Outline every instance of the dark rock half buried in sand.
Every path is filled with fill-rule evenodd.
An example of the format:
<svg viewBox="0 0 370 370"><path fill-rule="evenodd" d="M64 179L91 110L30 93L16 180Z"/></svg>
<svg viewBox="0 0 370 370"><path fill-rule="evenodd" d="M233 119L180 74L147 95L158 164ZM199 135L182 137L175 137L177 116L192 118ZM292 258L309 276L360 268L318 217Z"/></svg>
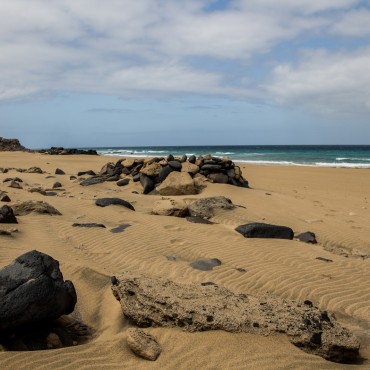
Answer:
<svg viewBox="0 0 370 370"><path fill-rule="evenodd" d="M155 278L142 274L125 272L121 275L112 278L112 290L115 297L120 302L123 313L141 327L178 327L191 332L209 330L223 330L231 332L243 332L267 335L285 332L291 342L306 352L318 355L335 362L354 361L358 359L360 346L358 340L346 329L339 324L332 315L313 306L286 299L282 299L266 294L257 295L237 294L223 287L216 285L209 285L203 286L199 283L185 284L176 283L171 280L160 278Z"/></svg>
<svg viewBox="0 0 370 370"><path fill-rule="evenodd" d="M266 238L287 239L292 240L294 236L294 232L291 228L284 226L280 226L261 223L252 223L238 226L235 230L247 238Z"/></svg>
<svg viewBox="0 0 370 370"><path fill-rule="evenodd" d="M76 293L72 282L63 280L63 276L59 268L59 262L47 255L34 250L20 256L10 264L0 269L0 332L27 324L48 320L53 320L58 318L62 315L71 313L74 309L77 299Z"/></svg>
<svg viewBox="0 0 370 370"><path fill-rule="evenodd" d="M101 177L95 177L87 179L86 179L80 182L80 185L83 186L88 186L97 184L105 182L105 179Z"/></svg>
<svg viewBox="0 0 370 370"><path fill-rule="evenodd" d="M27 215L31 213L43 214L56 215L61 215L61 213L55 208L49 204L45 202L41 201L28 201L21 203L13 206L14 214L17 216L22 216Z"/></svg>
<svg viewBox="0 0 370 370"><path fill-rule="evenodd" d="M297 238L299 241L311 244L317 244L316 235L312 232L309 231L302 233L296 236L296 240Z"/></svg>
<svg viewBox="0 0 370 370"><path fill-rule="evenodd" d="M75 223L71 225L73 226L71 227L76 227L93 228L105 228L107 227L103 224L95 223Z"/></svg>
<svg viewBox="0 0 370 370"><path fill-rule="evenodd" d="M0 208L0 223L4 223L17 224L18 222L15 216L12 208L6 205L5 205Z"/></svg>
<svg viewBox="0 0 370 370"><path fill-rule="evenodd" d="M119 198L99 198L101 199L97 199L95 203L97 206L104 207L111 205L120 205L132 210L135 211L134 207L129 202Z"/></svg>

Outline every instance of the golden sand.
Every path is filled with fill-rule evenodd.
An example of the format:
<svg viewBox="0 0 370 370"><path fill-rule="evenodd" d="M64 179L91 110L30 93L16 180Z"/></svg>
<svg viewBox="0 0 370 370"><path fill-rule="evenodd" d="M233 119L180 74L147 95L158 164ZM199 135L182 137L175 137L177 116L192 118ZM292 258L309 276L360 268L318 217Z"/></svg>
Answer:
<svg viewBox="0 0 370 370"><path fill-rule="evenodd" d="M110 277L127 269L186 282L212 281L233 291L249 293L270 292L284 298L313 301L320 309L334 312L340 323L353 331L362 342L361 354L365 359L370 357L370 257L370 211L370 169L342 169L299 167L243 166L243 175L249 181L251 189L238 188L229 185L209 184L201 194L179 198L200 198L208 196L224 195L240 206L231 211L218 211L213 219L216 225L205 225L190 223L181 218L151 215L151 210L160 195L141 195L141 184L132 182L121 188L110 182L84 187L68 178L78 172L92 169L97 173L105 163L118 158L90 156L53 156L38 154L0 152L0 167L28 168L36 165L48 173L40 174L19 173L14 170L0 175L1 189L7 191L12 201L9 205L26 200L44 200L59 210L63 216L33 215L19 216L18 232L11 236L0 236L0 268L21 254L33 249L46 253L58 260L65 279L72 280L77 290L78 302L76 307L83 321L96 330L96 338L84 345L54 350L30 352L0 352L0 369L136 369L140 368L167 369L318 369L370 368L370 363L366 360L360 365L344 365L332 363L308 354L293 346L283 334L266 337L249 334L233 334L221 331L196 333L187 333L178 329L158 328L145 329L157 338L164 350L156 362L149 362L137 357L129 350L125 341L125 331L133 325L122 315L120 305L115 299L110 288ZM311 245L297 241L270 239L246 239L234 231L235 227L250 222L263 222L291 227L296 233L310 231L316 233L318 245ZM136 212L117 206L101 208L94 205L96 197L119 197L133 203ZM188 262L217 257L223 264L211 271L199 271L190 267ZM57 196L49 197L26 191L30 187L51 188L55 181L61 181L64 190L59 190ZM24 189L13 189L2 183L3 178L17 176L25 182ZM107 229L88 229L71 227L74 222L83 223L103 223ZM108 230L120 224L131 224L121 233L114 234ZM56 167L63 169L67 175L54 175ZM321 262L316 257L331 259L332 263ZM174 256L177 260L169 260L166 256ZM236 268L244 268L246 272L239 272ZM1 229L10 226L2 224Z"/></svg>

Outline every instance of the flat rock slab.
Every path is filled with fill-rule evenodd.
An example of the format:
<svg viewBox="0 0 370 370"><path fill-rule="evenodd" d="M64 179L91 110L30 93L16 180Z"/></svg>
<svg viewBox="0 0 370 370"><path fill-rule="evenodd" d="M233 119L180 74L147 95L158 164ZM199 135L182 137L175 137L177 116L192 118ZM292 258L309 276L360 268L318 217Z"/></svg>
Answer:
<svg viewBox="0 0 370 370"><path fill-rule="evenodd" d="M81 181L80 184L82 186L88 186L97 184L105 182L105 179L100 177L94 177L96 178L91 178Z"/></svg>
<svg viewBox="0 0 370 370"><path fill-rule="evenodd" d="M56 215L61 215L61 213L55 208L49 204L45 202L41 201L28 201L21 203L13 206L14 214L17 216L22 216L27 215L31 213L43 214Z"/></svg>
<svg viewBox="0 0 370 370"><path fill-rule="evenodd" d="M105 228L107 227L103 224L95 223L75 223L71 225L73 226L71 227L76 227L93 228Z"/></svg>
<svg viewBox="0 0 370 370"><path fill-rule="evenodd" d="M190 216L191 217L186 217L186 220L189 222L201 224L208 224L206 225L216 224L213 222L208 220L201 217L193 216L194 217Z"/></svg>
<svg viewBox="0 0 370 370"><path fill-rule="evenodd" d="M235 230L247 238L266 238L287 239L292 240L294 236L294 232L291 228L284 226L280 226L261 223L252 223L238 226Z"/></svg>
<svg viewBox="0 0 370 370"><path fill-rule="evenodd" d="M188 207L190 216L199 217L208 219L214 216L214 209L226 209L230 210L235 208L231 200L225 197L221 196L217 196L215 197L210 197L197 200L191 203Z"/></svg>
<svg viewBox="0 0 370 370"><path fill-rule="evenodd" d="M77 299L76 292L72 282L67 280L63 281L63 276L59 268L59 262L46 254L33 250L22 255L17 258L10 264L0 269L0 331L3 331L24 325L47 320L53 320L58 318L62 315L71 313L74 309Z"/></svg>
<svg viewBox="0 0 370 370"><path fill-rule="evenodd" d="M215 259L202 260L194 261L188 264L193 268L198 270L207 271L212 270L213 268L221 265L222 263L219 259L213 258Z"/></svg>
<svg viewBox="0 0 370 370"><path fill-rule="evenodd" d="M231 332L244 332L265 335L280 333L285 333L294 345L311 354L319 355L328 360L339 362L357 361L359 354L360 343L350 332L339 324L332 315L313 306L287 299L281 299L271 295L263 294L253 296L245 294L237 294L219 285L181 284L168 279L160 278L154 278L148 275L129 272L125 272L121 275L113 278L112 292L120 303L124 315L131 319L140 327L178 327L190 332L209 330L223 330Z"/></svg>
<svg viewBox="0 0 370 370"><path fill-rule="evenodd" d="M132 210L135 211L135 210L131 203L129 203L129 202L119 198L99 198L101 199L97 199L95 203L97 206L104 207L111 205L120 205Z"/></svg>
<svg viewBox="0 0 370 370"><path fill-rule="evenodd" d="M110 232L114 233L118 233L122 232L127 228L131 226L130 224L122 224L120 225L119 225L111 229L110 228Z"/></svg>
<svg viewBox="0 0 370 370"><path fill-rule="evenodd" d="M148 360L155 361L159 356L162 350L160 345L155 338L155 337L147 333L140 329L131 328L127 332L126 340L128 345L133 352L140 357Z"/></svg>

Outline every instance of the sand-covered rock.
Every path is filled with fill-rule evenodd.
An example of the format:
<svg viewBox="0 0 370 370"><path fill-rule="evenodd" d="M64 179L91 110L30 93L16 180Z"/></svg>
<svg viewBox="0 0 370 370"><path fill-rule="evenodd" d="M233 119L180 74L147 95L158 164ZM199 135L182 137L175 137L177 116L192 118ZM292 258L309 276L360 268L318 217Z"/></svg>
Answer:
<svg viewBox="0 0 370 370"><path fill-rule="evenodd" d="M120 303L123 313L141 327L179 327L186 331L223 330L234 332L243 332L267 335L278 333L286 333L291 342L305 351L336 362L357 360L359 354L359 342L351 333L337 322L334 317L325 311L321 311L308 300L304 303L262 294L254 296L243 293L237 294L221 286L213 284L203 284L195 283L181 284L170 280L132 272L125 272L113 279L112 292Z"/></svg>
<svg viewBox="0 0 370 370"><path fill-rule="evenodd" d="M40 201L26 201L21 203L13 205L14 214L17 216L22 216L27 215L33 213L42 214L57 215L61 215L61 213L55 208L46 202Z"/></svg>
<svg viewBox="0 0 370 370"><path fill-rule="evenodd" d="M308 231L303 233L298 234L295 238L302 242L308 243L311 244L317 244L317 242L315 233Z"/></svg>
<svg viewBox="0 0 370 370"><path fill-rule="evenodd" d="M132 328L127 330L126 337L127 343L131 350L138 356L148 360L155 361L159 356L162 350L160 345L157 341L154 336L151 335L140 329Z"/></svg>

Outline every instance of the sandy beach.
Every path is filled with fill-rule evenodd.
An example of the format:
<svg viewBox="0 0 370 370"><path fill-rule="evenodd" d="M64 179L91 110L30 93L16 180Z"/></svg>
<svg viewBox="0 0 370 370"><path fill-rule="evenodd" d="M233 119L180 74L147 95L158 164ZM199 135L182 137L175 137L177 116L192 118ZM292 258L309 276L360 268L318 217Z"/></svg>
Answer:
<svg viewBox="0 0 370 370"><path fill-rule="evenodd" d="M97 156L57 156L19 152L1 152L0 167L14 168L7 173L0 173L0 190L6 191L11 199L10 205L29 200L45 201L61 212L61 216L35 215L17 216L19 225L0 224L1 229L18 228L11 236L0 234L0 268L8 264L21 254L34 249L48 254L59 261L64 278L72 281L77 291L78 301L75 309L82 321L94 330L94 337L87 344L46 351L22 352L0 351L0 369L136 369L140 368L167 369L321 369L370 368L370 346L370 186L370 169L356 169L243 165L243 176L249 181L250 189L223 184L208 183L201 194L169 197L173 199L195 199L223 195L239 206L232 210L218 210L212 219L213 225L194 224L178 217L152 215L152 208L162 195L144 195L139 181L120 188L112 181L85 187L69 177L80 171L93 170L98 173L104 164L117 161L117 157ZM321 309L334 313L339 322L354 333L361 343L360 355L365 359L356 365L337 364L304 352L290 343L285 334L264 335L215 331L189 333L177 328L146 328L146 332L154 335L164 350L156 362L149 362L134 355L126 345L126 331L135 325L123 316L120 305L111 292L111 277L125 271L139 272L183 283L211 281L234 292L247 294L272 293L278 297L300 301L309 300ZM297 234L308 231L315 232L318 244L313 245L294 240L266 239L246 239L233 229L248 222L259 222L288 226ZM96 207L95 200L102 197L118 197L128 201L135 207L135 212L120 206ZM216 258L223 263L210 271L199 271L188 265L191 261ZM26 190L38 187L50 189L57 180L63 185L53 197ZM17 176L23 180L22 189L10 188L2 179ZM73 228L72 223L102 223L106 228ZM27 168L39 166L44 174L16 172L15 168ZM130 225L120 233L111 233L111 229L122 224ZM54 175L57 168L64 170L65 175Z"/></svg>

